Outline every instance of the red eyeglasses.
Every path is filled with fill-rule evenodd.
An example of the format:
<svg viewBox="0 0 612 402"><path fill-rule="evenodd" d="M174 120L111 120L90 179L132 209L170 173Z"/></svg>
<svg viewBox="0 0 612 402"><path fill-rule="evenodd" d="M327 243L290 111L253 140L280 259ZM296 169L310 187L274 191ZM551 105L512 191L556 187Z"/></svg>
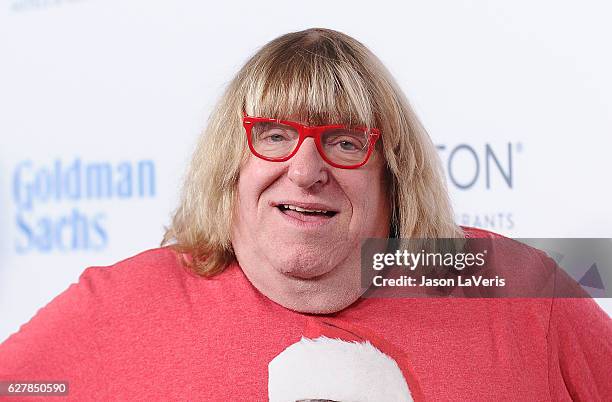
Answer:
<svg viewBox="0 0 612 402"><path fill-rule="evenodd" d="M256 156L267 161L278 162L286 161L295 155L305 139L310 137L314 139L318 152L327 163L337 168L354 169L364 165L368 160L380 135L380 131L374 128L350 127L342 125L308 126L296 122L260 117L252 117L244 115L243 120L243 125L246 131L250 150Z"/></svg>

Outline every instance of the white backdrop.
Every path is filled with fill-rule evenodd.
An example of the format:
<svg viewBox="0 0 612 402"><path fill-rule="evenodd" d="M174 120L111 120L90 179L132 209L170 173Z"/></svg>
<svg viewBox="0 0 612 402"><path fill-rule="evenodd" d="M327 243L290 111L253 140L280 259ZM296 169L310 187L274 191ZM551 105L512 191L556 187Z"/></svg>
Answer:
<svg viewBox="0 0 612 402"><path fill-rule="evenodd" d="M91 265L108 265L158 244L176 202L182 176L196 140L218 95L251 53L280 34L316 26L341 30L364 42L384 61L402 86L440 151L459 223L483 227L512 237L612 237L611 187L612 109L612 56L608 49L612 26L608 24L612 6L607 1L534 1L492 2L484 0L384 1L371 2L315 0L303 3L262 0L258 2L222 2L126 0L5 0L0 7L0 336L1 342ZM611 313L610 299L598 300Z"/></svg>

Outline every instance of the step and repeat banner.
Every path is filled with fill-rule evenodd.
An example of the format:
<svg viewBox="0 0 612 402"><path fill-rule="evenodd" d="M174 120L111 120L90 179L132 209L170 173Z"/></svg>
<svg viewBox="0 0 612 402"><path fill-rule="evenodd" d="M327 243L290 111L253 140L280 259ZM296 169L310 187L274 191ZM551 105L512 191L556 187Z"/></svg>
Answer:
<svg viewBox="0 0 612 402"><path fill-rule="evenodd" d="M298 6L281 1L229 2L114 0L4 0L0 6L0 342L64 289L88 266L111 264L147 249L157 247L177 201L180 184L194 146L219 95L243 63L262 45L281 34L311 27L324 27L343 31L368 45L394 74L435 142L445 171L458 222L515 237L612 237L611 183L612 115L612 55L607 50L612 32L608 19L612 6L602 1L569 2L407 1L311 1ZM610 314L612 306L608 299L597 300Z"/></svg>

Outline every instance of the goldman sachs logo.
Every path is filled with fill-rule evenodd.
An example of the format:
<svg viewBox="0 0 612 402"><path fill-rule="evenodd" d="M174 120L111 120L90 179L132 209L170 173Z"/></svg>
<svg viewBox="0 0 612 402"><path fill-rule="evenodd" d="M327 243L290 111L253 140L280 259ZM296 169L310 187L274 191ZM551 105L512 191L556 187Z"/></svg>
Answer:
<svg viewBox="0 0 612 402"><path fill-rule="evenodd" d="M40 9L46 9L52 7L57 7L79 2L83 1L85 0L12 0L9 4L10 10L14 12L19 12L30 11Z"/></svg>
<svg viewBox="0 0 612 402"><path fill-rule="evenodd" d="M34 252L74 251L79 250L96 251L103 250L108 245L109 237L106 224L108 203L103 201L119 202L137 198L155 198L155 166L152 160L143 160L134 162L124 161L117 163L107 162L85 162L78 158L67 162L59 159L47 164L41 164L35 161L23 160L16 165L13 172L12 194L16 207L15 223L16 227L15 252L22 254Z"/></svg>

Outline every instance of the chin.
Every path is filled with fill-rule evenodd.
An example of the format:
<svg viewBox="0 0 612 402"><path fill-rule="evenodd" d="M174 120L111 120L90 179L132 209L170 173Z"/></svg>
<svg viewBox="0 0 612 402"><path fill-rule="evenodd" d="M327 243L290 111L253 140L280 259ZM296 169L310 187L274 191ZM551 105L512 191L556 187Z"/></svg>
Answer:
<svg viewBox="0 0 612 402"><path fill-rule="evenodd" d="M277 269L280 274L289 278L297 279L310 280L321 279L330 273L333 269L333 267L328 267L321 264L313 266L314 265L300 264L286 264Z"/></svg>
<svg viewBox="0 0 612 402"><path fill-rule="evenodd" d="M272 268L282 275L289 278L309 280L320 280L333 275L340 262L334 256L330 256L324 251L318 253L309 252L294 253L281 259L276 256L269 259L272 263Z"/></svg>
<svg viewBox="0 0 612 402"><path fill-rule="evenodd" d="M329 287L322 284L317 284L315 279L306 285L302 284L296 288L292 289L286 289L286 291L271 297L274 301L284 307L301 313L320 314L331 314L342 310L356 302L363 293L363 290L359 287L352 287L342 288L333 286Z"/></svg>
<svg viewBox="0 0 612 402"><path fill-rule="evenodd" d="M361 280L359 264L360 255L354 255L342 249L334 252L324 247L318 254L302 247L283 248L284 244L274 250L265 247L257 258L252 259L257 261L254 265L240 259L241 255L237 252L237 257L243 271L251 282L261 293L274 302L286 308L300 313L321 314L331 314L344 309L357 301L364 292L361 287ZM344 257L345 253L349 255L350 260Z"/></svg>

